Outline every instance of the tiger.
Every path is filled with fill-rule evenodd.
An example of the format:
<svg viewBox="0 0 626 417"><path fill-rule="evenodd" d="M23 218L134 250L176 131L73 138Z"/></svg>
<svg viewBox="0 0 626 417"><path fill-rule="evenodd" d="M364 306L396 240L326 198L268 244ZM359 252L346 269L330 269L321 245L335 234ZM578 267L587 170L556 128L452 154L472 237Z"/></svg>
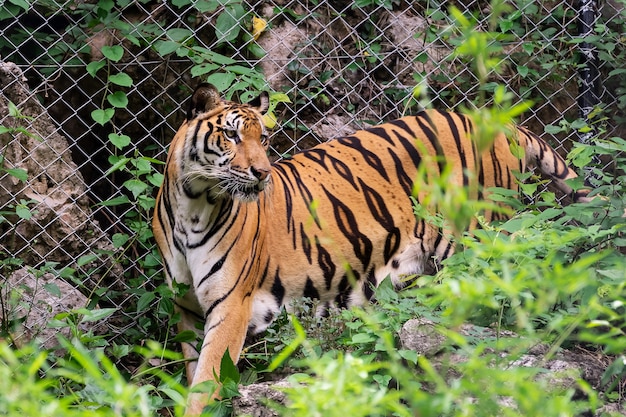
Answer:
<svg viewBox="0 0 626 417"><path fill-rule="evenodd" d="M270 103L266 91L247 104L224 100L214 85L202 84L193 92L187 116L170 145L162 184L155 203L153 230L169 284L189 289L175 298L176 311L180 313L179 331L203 329L203 338L199 352L190 342L181 344L190 386L218 378L221 360L226 351L237 364L247 335L261 333L290 301L304 296L317 301L325 308L357 306L372 299L376 286L388 276L398 289L405 285L405 277L423 275L436 259L439 263L454 252L453 240L440 228L415 215L414 207L424 196L414 192L419 169L427 164L426 172L433 178L449 167L449 186L467 186L472 172L479 185L475 197L486 200L489 187L518 188L515 172L525 172L531 165L539 168L561 191L579 202L588 199L589 190L573 190L566 181L578 176L544 140L521 126L513 126L507 134L498 134L490 148L480 154L471 138L476 125L469 116L436 110L426 110L329 141L271 163L268 156L269 140L263 117ZM190 394L187 411L190 416L200 414L210 394ZM522 159L511 152L511 140L524 150ZM488 223L499 214L495 211L483 213Z"/></svg>

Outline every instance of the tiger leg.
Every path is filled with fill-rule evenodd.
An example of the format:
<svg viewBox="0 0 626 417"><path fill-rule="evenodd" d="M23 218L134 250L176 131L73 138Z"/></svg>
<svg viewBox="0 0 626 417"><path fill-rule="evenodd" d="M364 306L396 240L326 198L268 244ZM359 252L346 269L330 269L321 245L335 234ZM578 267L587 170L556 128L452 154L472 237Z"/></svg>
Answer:
<svg viewBox="0 0 626 417"><path fill-rule="evenodd" d="M201 351L198 360L191 386L210 380L214 380L220 373L220 366L223 355L228 350L233 362L236 364L244 344L251 312L251 298L242 292L232 294L214 308L207 319L205 326L205 334ZM218 398L219 388L211 395L204 393L191 393L188 398L186 415L191 416L199 415L207 404L210 398Z"/></svg>
<svg viewBox="0 0 626 417"><path fill-rule="evenodd" d="M175 312L180 315L180 320L177 325L178 331L178 335L186 331L193 331L197 336L196 341L203 337L202 331L198 328L197 324L202 318L194 312L177 305L175 307ZM196 370L199 353L197 349L197 342L194 341L190 343L182 341L181 346L183 357L186 361L185 365L188 384L191 384Z"/></svg>

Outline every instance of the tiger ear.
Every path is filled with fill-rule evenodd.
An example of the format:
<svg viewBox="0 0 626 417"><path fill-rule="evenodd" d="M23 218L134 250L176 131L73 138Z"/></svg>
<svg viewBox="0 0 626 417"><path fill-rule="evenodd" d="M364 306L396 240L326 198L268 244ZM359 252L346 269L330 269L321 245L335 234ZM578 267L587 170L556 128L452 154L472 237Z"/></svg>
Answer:
<svg viewBox="0 0 626 417"><path fill-rule="evenodd" d="M261 113L263 115L265 114L269 107L269 95L267 91L262 91L259 96L254 99L248 103L251 106Z"/></svg>
<svg viewBox="0 0 626 417"><path fill-rule="evenodd" d="M207 83L202 83L195 90L191 98L191 103L187 113L187 120L191 120L201 113L207 112L217 106L222 100L219 92L214 85Z"/></svg>

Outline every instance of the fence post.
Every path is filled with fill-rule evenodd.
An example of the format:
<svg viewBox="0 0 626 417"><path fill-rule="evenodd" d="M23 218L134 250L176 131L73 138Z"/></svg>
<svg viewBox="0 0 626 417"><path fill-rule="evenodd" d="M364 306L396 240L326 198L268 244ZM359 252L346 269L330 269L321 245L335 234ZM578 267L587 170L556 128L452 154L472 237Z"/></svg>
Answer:
<svg viewBox="0 0 626 417"><path fill-rule="evenodd" d="M579 51L580 55L578 104L579 108L579 115L585 122L590 122L590 117L595 107L601 103L600 94L601 89L598 56L597 49L593 43L587 41L588 38L594 34L594 27L599 16L597 0L579 0L577 3L578 11L578 37L583 40L579 45ZM579 133L579 141L584 144L588 144L597 133L595 126L589 123L590 131L583 133ZM594 156L593 161L595 165L600 163L599 158ZM590 173L587 169L586 180L590 180Z"/></svg>

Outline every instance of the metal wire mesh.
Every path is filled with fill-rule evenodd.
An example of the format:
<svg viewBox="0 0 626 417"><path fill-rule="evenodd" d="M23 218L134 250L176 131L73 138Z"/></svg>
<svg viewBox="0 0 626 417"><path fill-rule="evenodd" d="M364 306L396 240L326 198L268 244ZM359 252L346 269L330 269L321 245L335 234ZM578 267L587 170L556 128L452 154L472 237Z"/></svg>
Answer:
<svg viewBox="0 0 626 417"><path fill-rule="evenodd" d="M165 299L151 293L163 278L149 237L134 245L118 243L122 236L148 235L149 199L136 199L124 185L131 177L128 171L108 172L118 158L143 156L163 161L170 141L182 120L186 101L194 86L207 77L228 82L225 94L246 97L246 92L236 86L256 86L259 73L272 91L285 93L292 102L275 108L278 123L271 136L273 159L417 109L408 105L416 83L426 86L430 105L440 108L470 107L481 96L480 85L467 59L454 54L455 38L447 8L451 2L378 0L362 1L219 0L177 1L77 1L45 0L19 7L20 1L1 5L0 53L3 63L15 63L26 79L31 93L8 96L9 87L22 82L20 73L4 84L3 101L11 101L30 119L3 117L2 126L24 127L39 138L29 137L15 130L0 136L4 164L0 174L0 284L6 297L15 288L32 288L44 273L53 272L80 290L86 304L119 309L105 331L115 343L135 343L139 338L160 338L167 330L163 316L151 312L167 307ZM519 121L541 134L547 126L577 119L578 80L576 50L576 8L568 2L537 2L517 0L492 29L508 35L500 40L502 71L491 74L486 89L487 105L493 83L505 83L518 100L532 99L536 105ZM608 76L615 68L608 58L617 51L607 49L600 67L605 85L600 98L611 116L603 125L607 135L618 134L623 126L623 106L617 94L625 83L619 76ZM106 96L112 91L106 77L123 71L132 78L132 85L124 88L129 104L116 109L114 118L104 126L95 122L90 113L109 106ZM606 1L602 6L595 32L598 40L620 32L625 13L621 2ZM487 1L453 2L461 10L476 17L478 30L487 30L492 22ZM23 321L25 315L48 317L33 303L25 310L23 298L10 306L5 296L3 320ZM125 51L119 61L106 60L106 69L92 76L86 65L103 60L103 46L122 45ZM563 153L577 132L571 130L549 140ZM131 138L131 146L118 150L108 138L110 133L121 133ZM28 181L18 181L7 169L22 167L28 170ZM268 25L261 34L255 32L253 18L262 18ZM25 206L32 215L28 220L14 213ZM130 199L127 204L107 204L123 197ZM23 280L28 273L35 281L30 287ZM179 42L179 46L164 54L164 48ZM233 22L229 30L223 30L224 22ZM55 129L38 128L38 121ZM55 293L54 286L47 285L46 292ZM180 34L192 34L183 40L175 37ZM55 302L62 303L63 291Z"/></svg>

